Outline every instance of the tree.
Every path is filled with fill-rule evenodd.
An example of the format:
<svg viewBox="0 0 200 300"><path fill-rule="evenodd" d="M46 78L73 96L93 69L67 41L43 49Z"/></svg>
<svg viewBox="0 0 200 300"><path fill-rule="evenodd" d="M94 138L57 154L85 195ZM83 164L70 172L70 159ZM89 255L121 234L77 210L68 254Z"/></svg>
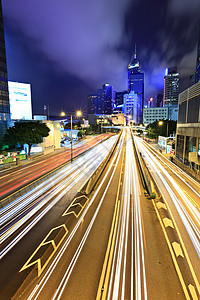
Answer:
<svg viewBox="0 0 200 300"><path fill-rule="evenodd" d="M176 132L176 126L177 122L173 120L159 120L162 121L162 125L159 125L159 121L156 121L152 123L147 126L147 130L149 134L149 136L153 138L157 138L159 135L162 136L167 136L167 130L168 132L168 136Z"/></svg>
<svg viewBox="0 0 200 300"><path fill-rule="evenodd" d="M33 144L37 144L42 142L43 141L43 137L47 137L49 134L50 129L48 127L45 123L41 123L38 121L28 121L24 122L20 121L21 122L16 122L13 127L8 128L6 133L4 136L4 141L10 145L15 145L18 143L22 145L24 144L28 144L28 156L30 157L31 148Z"/></svg>

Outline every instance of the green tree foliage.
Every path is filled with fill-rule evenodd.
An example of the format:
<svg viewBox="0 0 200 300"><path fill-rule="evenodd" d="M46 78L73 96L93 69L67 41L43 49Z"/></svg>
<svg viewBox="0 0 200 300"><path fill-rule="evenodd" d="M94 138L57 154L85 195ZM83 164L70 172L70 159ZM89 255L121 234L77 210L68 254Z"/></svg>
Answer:
<svg viewBox="0 0 200 300"><path fill-rule="evenodd" d="M152 138L157 138L159 136L167 136L167 125L168 127L168 135L169 137L171 133L172 134L176 132L176 126L177 122L173 120L159 120L163 122L163 124L161 125L159 125L159 121L156 121L152 123L147 126L148 136L150 136Z"/></svg>
<svg viewBox="0 0 200 300"><path fill-rule="evenodd" d="M7 131L5 135L4 136L4 141L10 145L15 145L19 143L20 145L27 144L28 144L28 155L30 156L31 147L33 144L37 144L42 142L43 141L43 137L47 137L49 134L50 129L48 127L45 123L43 123L32 121L23 122L19 121L21 122L16 122L14 126L7 129Z"/></svg>

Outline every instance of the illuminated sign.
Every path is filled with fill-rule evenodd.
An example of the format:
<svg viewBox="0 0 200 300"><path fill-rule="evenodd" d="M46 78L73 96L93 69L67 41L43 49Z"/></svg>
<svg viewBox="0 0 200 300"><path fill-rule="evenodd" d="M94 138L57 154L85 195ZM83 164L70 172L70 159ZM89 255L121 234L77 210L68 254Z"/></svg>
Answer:
<svg viewBox="0 0 200 300"><path fill-rule="evenodd" d="M9 96L10 104L11 119L16 120L22 119L27 120L31 120L32 118L31 96L31 88L30 84L25 83L21 83L8 81Z"/></svg>

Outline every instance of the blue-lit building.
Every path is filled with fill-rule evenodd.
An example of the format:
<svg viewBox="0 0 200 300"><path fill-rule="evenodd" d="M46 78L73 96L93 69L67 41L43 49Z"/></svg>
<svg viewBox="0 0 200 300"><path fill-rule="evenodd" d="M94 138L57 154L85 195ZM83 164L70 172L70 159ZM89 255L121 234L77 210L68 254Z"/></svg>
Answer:
<svg viewBox="0 0 200 300"><path fill-rule="evenodd" d="M108 115L112 114L114 107L114 93L112 85L106 84L105 83L102 87L102 89L98 89L97 92L98 93L95 93L88 95L88 114L103 114Z"/></svg>
<svg viewBox="0 0 200 300"><path fill-rule="evenodd" d="M140 69L139 62L136 57L136 50L134 56L134 57L128 66L128 89L129 93L134 92L136 95L137 93L137 102L138 100L137 109L137 115L136 119L138 120L137 123L142 123L143 121L143 116L144 96L144 73L142 73Z"/></svg>
<svg viewBox="0 0 200 300"><path fill-rule="evenodd" d="M179 74L177 70L177 67L173 67L166 69L166 70L164 78L164 107L168 107L169 111L169 119L174 120L176 121L178 117L178 105L179 85Z"/></svg>
<svg viewBox="0 0 200 300"><path fill-rule="evenodd" d="M114 104L113 89L112 85L108 84L104 84L103 87L103 100L102 98L103 106L103 114L108 114L106 115L112 114L112 113L114 106Z"/></svg>
<svg viewBox="0 0 200 300"><path fill-rule="evenodd" d="M10 108L9 100L8 85L7 65L6 56L5 44L4 31L3 17L1 1L0 2L0 138L1 140L7 128L11 125Z"/></svg>
<svg viewBox="0 0 200 300"><path fill-rule="evenodd" d="M139 112L141 111L142 107L140 106L141 104L141 102L139 98L138 99L138 94L137 94L133 91L132 90L129 94L125 94L124 96L124 100L123 111L122 111L126 117L127 118L127 122L131 121L132 123L137 124L142 123L142 121L140 121L140 116Z"/></svg>
<svg viewBox="0 0 200 300"><path fill-rule="evenodd" d="M88 114L97 114L98 100L98 98L97 93L93 93L93 94L88 95Z"/></svg>

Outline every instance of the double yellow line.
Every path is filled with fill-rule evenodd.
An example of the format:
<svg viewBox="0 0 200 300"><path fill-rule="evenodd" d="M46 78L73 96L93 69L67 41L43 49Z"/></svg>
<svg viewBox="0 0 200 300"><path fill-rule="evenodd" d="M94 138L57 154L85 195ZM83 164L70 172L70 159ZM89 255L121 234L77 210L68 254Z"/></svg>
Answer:
<svg viewBox="0 0 200 300"><path fill-rule="evenodd" d="M101 275L97 293L96 300L105 299L106 299L110 274L111 267L113 256L114 249L116 237L117 227L119 216L120 204L119 195L121 184L123 161L121 165L120 176L118 186L117 194L114 212L112 223L108 244L104 261ZM124 157L123 160L124 162Z"/></svg>

